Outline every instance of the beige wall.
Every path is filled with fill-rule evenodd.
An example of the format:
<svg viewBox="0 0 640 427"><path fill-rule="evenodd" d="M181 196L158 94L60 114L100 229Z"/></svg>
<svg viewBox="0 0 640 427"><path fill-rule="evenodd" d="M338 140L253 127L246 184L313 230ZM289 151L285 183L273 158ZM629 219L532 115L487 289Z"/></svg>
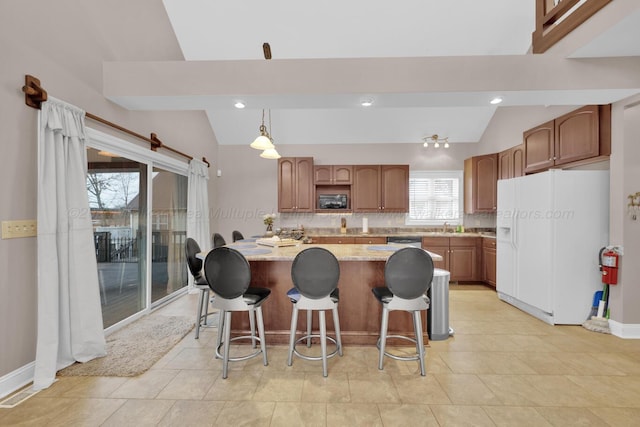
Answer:
<svg viewBox="0 0 640 427"><path fill-rule="evenodd" d="M315 164L409 164L412 170L463 170L463 159L476 155L498 152L522 143L522 132L572 110L578 106L559 107L501 107L497 109L480 142L476 144L452 144L449 149L424 148L421 143L411 144L387 144L313 145L307 144L277 146L281 155L289 157L313 156ZM233 230L240 230L245 236L263 233L264 229L261 217L266 213L277 212L277 161L259 158L257 151L250 149L248 140L245 146L220 146L220 164L216 169L221 169L222 176L214 179L221 185L219 205L212 209L212 215L220 220L218 230L229 241ZM291 227L301 224L307 227L339 227L340 219L339 215L283 214L276 221L276 227ZM404 215L382 214L366 214L370 227L404 227ZM495 217L491 215L474 215L465 217L465 227L495 227ZM347 215L347 227L361 227L363 214Z"/></svg>
<svg viewBox="0 0 640 427"><path fill-rule="evenodd" d="M499 152L522 143L523 130L524 131L546 122L573 110L581 106L552 106L548 107L532 106L517 106L513 107L499 107L496 111L484 133L479 143L479 150L478 154L485 154Z"/></svg>
<svg viewBox="0 0 640 427"><path fill-rule="evenodd" d="M220 186L219 205L211 211L219 218L219 231L228 241L234 229L240 230L245 236L263 233L265 227L262 222L262 216L266 213L277 212L277 161L260 158L259 152L248 147L249 140L245 146L219 146L222 176L216 179ZM299 145L281 145L277 147L280 154L286 157L313 157L316 164L409 164L412 170L462 170L464 158L473 156L478 148L477 144L452 144L449 149L429 147L425 149L421 144L385 144L313 145L301 144ZM276 220L276 227L292 227L299 224L309 227L339 227L340 219L339 215L283 214ZM392 226L397 227L404 226L404 215L384 214L367 214L370 227ZM362 225L362 214L347 215L347 227L357 227ZM493 221L478 217L479 226L492 226Z"/></svg>
<svg viewBox="0 0 640 427"><path fill-rule="evenodd" d="M610 200L610 244L621 245L624 249L624 254L622 258L618 285L610 287L610 299L611 319L624 324L640 324L640 312L637 305L640 300L640 287L638 287L638 277L640 277L640 266L637 262L640 257L640 220L633 221L627 214L627 195L640 191L640 116L640 95L615 104L612 110L614 125L612 130L613 140L613 147L610 161L611 165Z"/></svg>
<svg viewBox="0 0 640 427"><path fill-rule="evenodd" d="M0 8L0 115L3 166L0 170L0 220L35 219L37 182L37 111L25 105L21 88L26 73L37 76L51 96L62 99L144 135L154 132L168 145L197 157L205 156L215 164L217 160L217 144L204 112L159 112L149 113L124 111L102 97L102 60L156 59L181 60L182 56L160 1L152 0L118 0L106 2L75 0L59 0L52 2L28 0L18 2L2 1ZM0 240L0 374L0 378L34 361L35 357L37 298L36 287L36 238ZM217 195L214 180L208 197L215 202ZM106 130L88 120L87 125ZM165 28L157 28L158 22L166 22ZM116 131L117 136L129 139Z"/></svg>
<svg viewBox="0 0 640 427"><path fill-rule="evenodd" d="M228 240L232 229L239 229L249 235L261 233L265 227L257 216L277 210L275 162L259 158L258 153L247 147L219 147L203 112L139 112L125 111L106 100L102 94L102 61L166 61L183 59L160 0L58 0L50 2L36 0L2 1L0 15L0 117L3 166L0 170L0 220L36 219L36 111L25 106L20 88L27 73L39 77L50 94L145 135L154 132L168 145L198 157L206 156L212 163L211 171L222 170L221 178L211 174L209 198L213 215L211 231L220 230ZM283 156L313 156L319 164L390 163L409 163L413 169L461 169L463 159L473 155L499 151L519 143L523 131L573 108L499 108L480 143L455 145L448 151L424 150L420 145L282 146L278 148ZM636 283L640 267L628 260L638 259L639 223L626 220L624 210L627 193L639 191L638 107L623 109L629 103L618 103L614 108L614 152L612 156L612 242L624 244L626 253L623 260L622 283L612 290L612 315L615 320L626 323L640 323L640 313L635 309L640 298ZM35 360L36 313L36 238L0 240L0 378Z"/></svg>

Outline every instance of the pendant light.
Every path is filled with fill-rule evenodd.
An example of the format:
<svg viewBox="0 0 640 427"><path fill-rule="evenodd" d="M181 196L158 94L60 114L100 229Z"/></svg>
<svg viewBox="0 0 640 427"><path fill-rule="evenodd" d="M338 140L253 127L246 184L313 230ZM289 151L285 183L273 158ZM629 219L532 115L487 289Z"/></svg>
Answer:
<svg viewBox="0 0 640 427"><path fill-rule="evenodd" d="M260 134L250 145L250 147L255 149L262 150L273 149L274 147L266 127L264 124L264 108L262 111L262 122L260 128L259 127Z"/></svg>
<svg viewBox="0 0 640 427"><path fill-rule="evenodd" d="M276 151L275 147L270 149L265 149L260 155L260 157L267 159L277 159L281 158L281 155Z"/></svg>
<svg viewBox="0 0 640 427"><path fill-rule="evenodd" d="M268 148L263 151L260 155L260 157L268 159L279 159L281 156L277 151L274 144L273 145L273 140L272 136L269 136L270 140L272 144L272 148ZM269 111L269 131L272 133L271 115L270 108Z"/></svg>

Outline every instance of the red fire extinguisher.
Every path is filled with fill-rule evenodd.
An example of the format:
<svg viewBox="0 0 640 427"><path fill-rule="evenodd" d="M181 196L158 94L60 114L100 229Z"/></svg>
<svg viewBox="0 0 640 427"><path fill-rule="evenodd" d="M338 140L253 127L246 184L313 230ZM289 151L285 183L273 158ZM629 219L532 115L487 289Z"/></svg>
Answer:
<svg viewBox="0 0 640 427"><path fill-rule="evenodd" d="M602 282L605 284L616 285L618 281L618 277L619 255L615 250L603 248L601 252L601 266Z"/></svg>

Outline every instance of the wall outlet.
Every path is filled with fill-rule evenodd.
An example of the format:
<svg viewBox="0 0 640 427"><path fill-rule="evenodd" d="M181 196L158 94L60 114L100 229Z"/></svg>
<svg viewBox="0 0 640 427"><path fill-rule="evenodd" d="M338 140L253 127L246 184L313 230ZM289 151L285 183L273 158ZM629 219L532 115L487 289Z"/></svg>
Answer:
<svg viewBox="0 0 640 427"><path fill-rule="evenodd" d="M20 238L29 237L33 237L37 236L37 220L16 220L14 221L2 221L2 239Z"/></svg>

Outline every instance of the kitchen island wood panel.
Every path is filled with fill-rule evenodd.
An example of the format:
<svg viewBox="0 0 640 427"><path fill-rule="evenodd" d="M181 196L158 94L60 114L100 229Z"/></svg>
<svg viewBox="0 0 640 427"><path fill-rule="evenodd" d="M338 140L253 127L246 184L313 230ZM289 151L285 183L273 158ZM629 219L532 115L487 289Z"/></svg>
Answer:
<svg viewBox="0 0 640 427"><path fill-rule="evenodd" d="M291 279L291 266L296 253L308 247L316 246L325 247L335 254L340 263L340 277L338 287L340 293L339 314L343 344L374 345L378 339L381 319L381 306L373 295L371 288L384 286L384 269L386 260L394 251L369 251L366 245L343 245L302 245L295 247L287 247L275 248L271 254L247 256L252 272L251 286L269 288L272 293L263 306L263 312L267 344L287 344L291 322L292 304L285 293L294 286ZM413 336L413 322L410 313L395 311L390 313L389 334ZM232 330L233 335L248 334L250 327L246 313L233 313ZM306 316L299 316L298 330L301 334L306 328ZM327 330L333 331L332 317L327 315ZM389 340L391 344L406 345L406 342ZM314 316L314 331L318 328L318 318ZM423 312L423 326L426 320ZM425 343L427 338L425 326ZM439 259L437 255L433 254L434 258Z"/></svg>

